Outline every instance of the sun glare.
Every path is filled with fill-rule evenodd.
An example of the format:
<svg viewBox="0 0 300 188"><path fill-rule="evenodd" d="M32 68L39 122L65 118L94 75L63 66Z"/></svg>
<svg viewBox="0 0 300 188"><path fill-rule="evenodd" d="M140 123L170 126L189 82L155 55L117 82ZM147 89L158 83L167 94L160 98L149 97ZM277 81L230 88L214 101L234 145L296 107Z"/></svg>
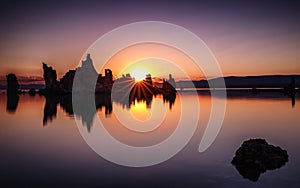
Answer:
<svg viewBox="0 0 300 188"><path fill-rule="evenodd" d="M145 70L140 69L136 69L134 70L130 73L133 78L135 78L136 81L143 81L141 80L145 79L147 73L148 74Z"/></svg>

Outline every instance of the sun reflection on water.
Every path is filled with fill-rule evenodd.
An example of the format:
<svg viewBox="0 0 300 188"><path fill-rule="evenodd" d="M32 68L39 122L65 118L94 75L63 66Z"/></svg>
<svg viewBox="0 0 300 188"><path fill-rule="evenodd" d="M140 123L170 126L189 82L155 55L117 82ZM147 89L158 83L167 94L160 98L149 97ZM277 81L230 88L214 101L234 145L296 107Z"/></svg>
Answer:
<svg viewBox="0 0 300 188"><path fill-rule="evenodd" d="M149 119L151 115L151 112L149 108L147 108L147 106L146 101L138 101L136 100L134 104L133 103L130 109L130 113L138 120L145 121Z"/></svg>

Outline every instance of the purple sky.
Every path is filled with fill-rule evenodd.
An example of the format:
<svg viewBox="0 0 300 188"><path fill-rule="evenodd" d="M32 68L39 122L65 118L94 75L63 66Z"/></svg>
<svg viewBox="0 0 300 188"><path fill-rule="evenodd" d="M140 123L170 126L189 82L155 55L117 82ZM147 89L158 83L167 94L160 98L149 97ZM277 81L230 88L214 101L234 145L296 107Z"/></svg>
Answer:
<svg viewBox="0 0 300 188"><path fill-rule="evenodd" d="M155 20L168 22L182 26L197 34L208 46L213 52L221 66L223 72L226 76L233 75L285 74L300 74L300 5L296 3L283 1L243 1L239 2L229 1L198 1L192 2L184 1L180 2L150 1L128 1L124 2L114 1L44 1L30 2L7 1L1 3L0 18L1 22L0 39L0 76L12 72L24 76L42 76L41 62L45 62L54 67L57 71L60 77L68 70L76 67L87 48L96 40L105 33L119 26L139 21Z"/></svg>

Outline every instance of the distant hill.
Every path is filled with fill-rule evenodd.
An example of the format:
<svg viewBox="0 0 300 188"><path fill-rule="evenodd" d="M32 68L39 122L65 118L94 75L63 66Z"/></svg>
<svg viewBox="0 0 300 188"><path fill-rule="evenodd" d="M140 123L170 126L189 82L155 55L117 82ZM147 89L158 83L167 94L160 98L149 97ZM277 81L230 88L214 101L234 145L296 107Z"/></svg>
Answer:
<svg viewBox="0 0 300 188"><path fill-rule="evenodd" d="M291 83L291 80L292 76L294 76L296 85L296 87L300 88L300 75L267 75L268 76L248 76L242 77L236 76L224 77L224 80L227 88L281 88L286 86ZM197 81L177 81L176 83L176 87L179 88L207 88L209 87L208 82L207 80L199 80ZM45 88L45 84L21 84L19 89L31 89L29 88L40 89ZM209 80L213 83L213 82L217 82L217 81L222 78L217 78ZM0 90L6 89L6 85L0 85ZM221 86L216 86L219 87Z"/></svg>
<svg viewBox="0 0 300 188"><path fill-rule="evenodd" d="M300 87L300 75L267 75L268 76L250 76L240 77L236 76L224 77L224 80L227 88L281 88L286 86L291 83L291 80L292 76L294 76L296 85L296 87ZM176 87L179 88L194 88L192 87L201 88L207 88L209 87L208 82L207 80L201 80L197 81L180 81L176 82ZM209 80L213 83L214 83L218 82L220 78L216 78ZM216 84L216 88L221 87Z"/></svg>
<svg viewBox="0 0 300 188"><path fill-rule="evenodd" d="M32 89L30 88L38 89L45 88L44 83L45 83L43 77L37 76L17 76L18 81L20 85L20 89L25 89L23 90ZM7 81L6 80L6 76L4 75L0 75L0 90L4 90L6 89L6 85Z"/></svg>
<svg viewBox="0 0 300 188"><path fill-rule="evenodd" d="M22 85L21 83L20 88L22 90L27 90L32 88L35 89L44 89L45 87L45 85L41 84L26 84ZM0 85L0 90L5 90L6 88L6 86L4 85Z"/></svg>

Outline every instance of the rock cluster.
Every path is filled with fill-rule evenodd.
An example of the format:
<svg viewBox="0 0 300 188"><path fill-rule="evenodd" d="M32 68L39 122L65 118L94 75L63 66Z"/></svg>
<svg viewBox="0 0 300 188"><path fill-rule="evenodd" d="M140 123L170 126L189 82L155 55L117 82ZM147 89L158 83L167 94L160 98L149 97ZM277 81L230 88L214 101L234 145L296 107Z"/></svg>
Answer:
<svg viewBox="0 0 300 188"><path fill-rule="evenodd" d="M81 66L74 70L70 70L57 82L57 77L56 70L44 63L43 64L43 68L44 74L43 74L46 86L44 93L71 93L75 88L75 92L96 92L100 93L111 92L113 81L113 75L111 69L105 69L105 75L98 74L94 67L93 62L89 54L87 54L86 60L83 60ZM75 72L77 74L77 78L75 81ZM72 88L74 83L76 87Z"/></svg>
<svg viewBox="0 0 300 188"><path fill-rule="evenodd" d="M287 151L275 146L268 144L265 139L251 139L244 141L241 147L237 150L233 159L231 163L236 167L239 172L243 177L251 180L252 181L257 181L261 173L263 173L267 170L271 170L279 168L285 164L288 160L288 156Z"/></svg>

